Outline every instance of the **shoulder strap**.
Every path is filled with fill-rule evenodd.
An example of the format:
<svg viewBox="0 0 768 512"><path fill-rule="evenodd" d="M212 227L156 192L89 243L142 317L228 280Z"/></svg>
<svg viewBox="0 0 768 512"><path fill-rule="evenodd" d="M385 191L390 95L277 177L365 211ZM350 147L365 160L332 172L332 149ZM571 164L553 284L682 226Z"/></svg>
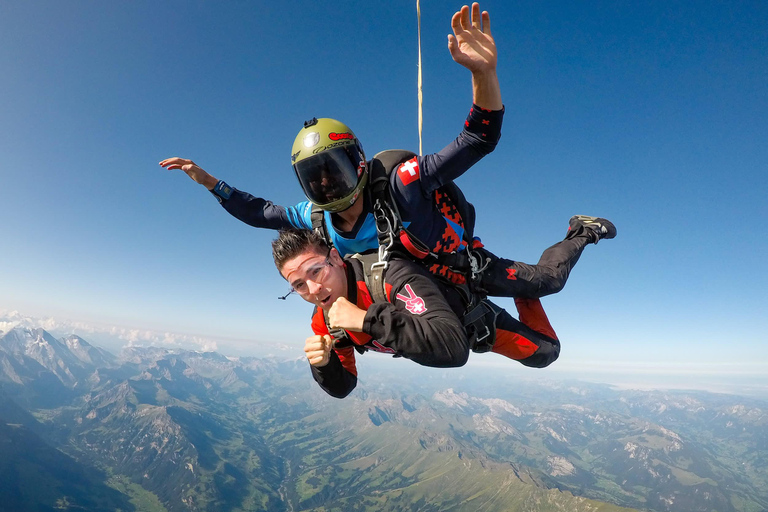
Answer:
<svg viewBox="0 0 768 512"><path fill-rule="evenodd" d="M370 253L366 254L356 254L351 257L358 260L362 263L365 282L368 289L371 294L374 303L387 302L385 286L385 271L387 267L386 261L381 261L378 253Z"/></svg>
<svg viewBox="0 0 768 512"><path fill-rule="evenodd" d="M417 155L410 151L393 149L379 152L372 159L369 166L369 186L373 189L380 191L388 190L389 176L396 167Z"/></svg>
<svg viewBox="0 0 768 512"><path fill-rule="evenodd" d="M369 179L368 186L371 192L371 197L374 201L374 207L376 199L381 199L388 207L393 208L396 215L398 224L400 215L397 210L397 206L392 199L391 190L389 186L389 177L398 166L416 156L416 153L402 149L388 149L375 154L368 167Z"/></svg>
<svg viewBox="0 0 768 512"><path fill-rule="evenodd" d="M322 236L330 248L333 247L333 242L328 231L325 219L324 210L314 204L311 204L310 218L312 229Z"/></svg>
<svg viewBox="0 0 768 512"><path fill-rule="evenodd" d="M369 182L368 187L376 221L380 245L392 242L395 233L399 232L402 227L402 223L398 208L391 196L390 175L400 164L416 156L413 152L405 150L386 150L376 154L369 164ZM391 235L388 241L386 235Z"/></svg>
<svg viewBox="0 0 768 512"><path fill-rule="evenodd" d="M432 261L472 278L475 269L470 266L473 242L475 218L474 208L465 198L459 187L452 182L443 185L438 189L447 196L456 208L463 221L464 227L464 239L467 245L467 250L460 253L446 254L433 254L428 246L404 228L399 210L391 194L390 179L391 173L397 169L399 165L417 156L414 152L404 150L386 150L376 154L369 164L369 183L367 187L374 210L379 244L379 261L373 260L375 254L371 256L372 263L363 262L367 285L375 301L386 300L383 272L386 268L386 260L396 241L415 259L425 261L429 257ZM468 290L466 299L469 304L477 303L473 299L474 291Z"/></svg>
<svg viewBox="0 0 768 512"><path fill-rule="evenodd" d="M378 253L368 253L366 254L356 254L351 256L362 263L364 277L366 285L375 303L388 301L385 288L385 279L384 274L387 267L387 261L381 261ZM365 351L353 342L345 330L339 328L331 329L328 320L327 312L323 310L324 319L330 335L334 338L334 348L340 348L352 346L360 352Z"/></svg>
<svg viewBox="0 0 768 512"><path fill-rule="evenodd" d="M377 153L369 163L368 168L368 182L366 189L372 199L371 204L375 207L378 199L381 205L392 212L392 221L396 224L393 228L401 225L401 219L396 204L392 201L389 186L389 177L398 165L416 156L413 152L406 150L387 150ZM311 207L310 218L312 229L316 231L325 239L329 246L333 245L325 219L324 211L313 203ZM377 231L379 226L377 221Z"/></svg>

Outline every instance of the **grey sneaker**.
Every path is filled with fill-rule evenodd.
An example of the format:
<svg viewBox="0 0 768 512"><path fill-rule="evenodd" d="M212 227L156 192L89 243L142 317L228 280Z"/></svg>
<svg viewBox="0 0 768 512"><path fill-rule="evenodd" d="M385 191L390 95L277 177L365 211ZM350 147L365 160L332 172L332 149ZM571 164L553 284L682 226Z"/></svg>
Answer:
<svg viewBox="0 0 768 512"><path fill-rule="evenodd" d="M569 222L569 232L581 226L589 230L593 233L594 237L593 243L597 244L600 239L611 239L615 237L617 233L615 226L609 221L603 218L581 215L574 215Z"/></svg>

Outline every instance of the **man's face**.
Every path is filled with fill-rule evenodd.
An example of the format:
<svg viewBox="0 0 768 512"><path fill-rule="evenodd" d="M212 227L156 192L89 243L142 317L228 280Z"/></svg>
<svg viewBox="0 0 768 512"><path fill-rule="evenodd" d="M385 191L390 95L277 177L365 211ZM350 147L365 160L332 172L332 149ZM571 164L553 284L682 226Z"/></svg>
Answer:
<svg viewBox="0 0 768 512"><path fill-rule="evenodd" d="M328 253L319 253L312 247L299 255L286 261L280 273L303 299L327 311L339 297L347 297L347 282L342 259L334 248Z"/></svg>
<svg viewBox="0 0 768 512"><path fill-rule="evenodd" d="M309 183L315 198L321 199L321 203L329 203L341 199L349 193L349 185L331 174L327 170L323 170L315 181Z"/></svg>

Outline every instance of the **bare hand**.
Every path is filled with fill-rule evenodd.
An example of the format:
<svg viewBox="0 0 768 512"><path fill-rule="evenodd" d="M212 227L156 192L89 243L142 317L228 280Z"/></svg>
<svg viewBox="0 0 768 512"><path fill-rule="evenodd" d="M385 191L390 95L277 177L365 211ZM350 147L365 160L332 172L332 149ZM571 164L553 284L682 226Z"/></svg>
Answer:
<svg viewBox="0 0 768 512"><path fill-rule="evenodd" d="M362 332L366 311L359 308L350 302L345 298L339 297L332 305L328 313L328 320L330 328L338 328L360 332Z"/></svg>
<svg viewBox="0 0 768 512"><path fill-rule="evenodd" d="M470 8L466 5L453 15L451 23L454 34L448 36L448 47L454 61L469 69L473 74L495 71L497 63L497 52L494 40L491 34L489 15L487 11L480 13L479 3L475 2L472 6L472 14L470 19Z"/></svg>
<svg viewBox="0 0 768 512"><path fill-rule="evenodd" d="M315 335L306 339L304 349L307 359L312 366L321 367L328 364L330 357L330 352L332 348L333 340L331 336L327 335Z"/></svg>
<svg viewBox="0 0 768 512"><path fill-rule="evenodd" d="M159 165L170 170L179 169L186 173L193 180L211 190L215 187L218 182L218 180L190 160L177 157L162 160Z"/></svg>

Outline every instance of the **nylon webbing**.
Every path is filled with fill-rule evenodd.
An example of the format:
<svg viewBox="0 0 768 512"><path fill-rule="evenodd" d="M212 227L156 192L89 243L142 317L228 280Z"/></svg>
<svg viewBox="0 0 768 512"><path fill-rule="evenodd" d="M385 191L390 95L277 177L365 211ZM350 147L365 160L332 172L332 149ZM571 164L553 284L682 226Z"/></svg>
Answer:
<svg viewBox="0 0 768 512"><path fill-rule="evenodd" d="M417 82L418 112L418 122L419 144L419 155L423 155L422 142L422 128L423 124L422 105L423 101L422 92L422 58L421 51L420 8L420 0L416 0L417 16L418 51L418 59L417 73L418 75Z"/></svg>

